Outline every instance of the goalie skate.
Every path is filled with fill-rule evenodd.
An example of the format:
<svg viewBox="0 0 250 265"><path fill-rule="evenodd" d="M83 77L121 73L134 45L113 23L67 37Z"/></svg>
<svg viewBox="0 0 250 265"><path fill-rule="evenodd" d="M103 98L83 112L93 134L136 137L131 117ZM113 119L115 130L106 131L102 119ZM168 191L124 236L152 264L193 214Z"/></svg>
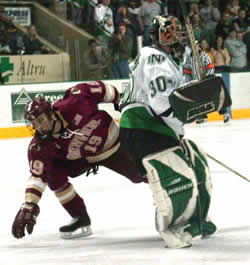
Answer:
<svg viewBox="0 0 250 265"><path fill-rule="evenodd" d="M168 248L182 248L191 247L192 245L192 237L190 233L186 232L183 231L183 229L179 229L171 228L165 231L161 232L160 233L160 234L165 243L165 247Z"/></svg>
<svg viewBox="0 0 250 265"><path fill-rule="evenodd" d="M156 207L155 216L155 225L156 229L159 233L162 239L164 240L166 249L167 248L180 248L191 247L192 245L192 235L188 232L185 231L185 226L181 225L177 225L170 228L168 228L168 226L166 222L168 218L161 216Z"/></svg>
<svg viewBox="0 0 250 265"><path fill-rule="evenodd" d="M64 239L72 239L77 238L86 237L92 234L92 231L90 225L90 220L84 216L85 217L79 217L73 218L71 222L67 225L60 227L59 232L60 230L60 237Z"/></svg>

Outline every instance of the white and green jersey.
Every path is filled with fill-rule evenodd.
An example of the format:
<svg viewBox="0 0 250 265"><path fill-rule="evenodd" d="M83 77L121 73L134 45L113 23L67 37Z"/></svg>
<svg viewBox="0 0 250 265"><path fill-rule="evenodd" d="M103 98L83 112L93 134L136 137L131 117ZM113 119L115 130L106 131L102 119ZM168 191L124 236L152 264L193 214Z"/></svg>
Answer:
<svg viewBox="0 0 250 265"><path fill-rule="evenodd" d="M110 37L111 37L114 32L113 13L112 9L109 7L102 4L100 4L95 7L94 17L96 22L97 28L96 36L97 35L104 35ZM107 20L108 20L113 24L109 25L108 25Z"/></svg>
<svg viewBox="0 0 250 265"><path fill-rule="evenodd" d="M184 83L184 78L179 68L172 58L163 50L155 46L142 47L140 53L130 66L131 73L130 78L130 84L123 92L121 103L123 116L121 120L121 127L130 128L141 128L159 132L165 134L166 130L170 131L166 134L174 134L176 138L184 134L183 123L174 116L172 111L170 115L171 106L169 100L169 96L173 90L174 90ZM132 117L136 115L136 119Z"/></svg>

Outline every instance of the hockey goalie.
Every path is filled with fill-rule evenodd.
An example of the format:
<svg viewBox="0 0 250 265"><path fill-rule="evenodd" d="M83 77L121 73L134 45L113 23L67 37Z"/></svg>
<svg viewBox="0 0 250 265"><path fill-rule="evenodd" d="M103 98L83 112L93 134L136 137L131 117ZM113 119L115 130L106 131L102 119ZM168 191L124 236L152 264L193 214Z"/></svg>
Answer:
<svg viewBox="0 0 250 265"><path fill-rule="evenodd" d="M142 176L147 176L156 208L156 228L165 243L166 248L180 248L192 246L192 238L198 236L202 237L213 234L216 230L215 224L207 218L211 197L211 178L206 156L199 146L191 140L185 139L184 124L191 122L201 115L220 110L231 102L221 79L214 76L208 77L204 80L186 83L183 74L173 58L178 46L183 44L185 33L180 22L176 17L170 15L156 16L153 20L150 33L153 42L153 46L143 47L140 53L131 65L131 83L123 92L120 106L122 111L120 135L121 145L132 160L136 162Z"/></svg>

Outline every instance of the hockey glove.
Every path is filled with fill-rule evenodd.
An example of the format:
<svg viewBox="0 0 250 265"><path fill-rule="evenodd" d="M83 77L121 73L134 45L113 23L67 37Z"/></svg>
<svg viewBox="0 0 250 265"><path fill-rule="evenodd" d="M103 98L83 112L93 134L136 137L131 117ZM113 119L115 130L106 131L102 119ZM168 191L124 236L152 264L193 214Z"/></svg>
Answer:
<svg viewBox="0 0 250 265"><path fill-rule="evenodd" d="M25 227L29 235L30 234L33 232L34 225L36 224L36 217L39 215L40 211L39 207L37 204L33 203L24 203L21 207L16 216L14 222L12 226L12 233L15 238L21 238L25 236Z"/></svg>

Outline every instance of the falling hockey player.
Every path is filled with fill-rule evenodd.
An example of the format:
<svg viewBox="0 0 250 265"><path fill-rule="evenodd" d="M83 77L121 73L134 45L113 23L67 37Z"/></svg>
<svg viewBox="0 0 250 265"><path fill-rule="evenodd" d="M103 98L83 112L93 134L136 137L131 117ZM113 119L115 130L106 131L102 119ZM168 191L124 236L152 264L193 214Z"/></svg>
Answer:
<svg viewBox="0 0 250 265"><path fill-rule="evenodd" d="M144 47L131 66L131 84L123 93L120 106L122 113L120 125L120 139L121 145L132 160L136 162L142 176L147 176L156 207L156 227L166 246L172 248L179 248L191 246L193 237L198 235L203 236L213 234L216 230L216 226L207 218L211 197L211 182L208 164L206 157L202 150L192 141L184 138L184 124L194 121L200 115L219 110L230 102L224 86L222 80L214 76L195 82L185 83L183 75L171 56L177 46L183 43L184 34L181 24L177 18L170 16L157 16L153 19L151 30L152 46Z"/></svg>
<svg viewBox="0 0 250 265"><path fill-rule="evenodd" d="M25 229L30 235L36 223L36 219L40 211L38 204L47 185L53 191L61 204L73 219L71 223L60 228L61 237L65 238L84 237L91 234L91 221L87 211L85 203L69 181L67 177L75 177L98 165L104 166L126 177L135 183L143 182L147 182L146 179L141 177L134 163L130 161L124 152L120 147L119 138L119 126L107 112L98 109L98 103L113 103L115 104L119 102L119 94L116 88L100 81L92 82L81 83L67 90L63 99L57 101L52 105L42 97L37 97L26 105L24 117L32 126L36 133L31 142L28 148L28 155L31 177L30 175L25 192L25 200L17 214L12 226L12 233L14 237L21 238L25 236Z"/></svg>

